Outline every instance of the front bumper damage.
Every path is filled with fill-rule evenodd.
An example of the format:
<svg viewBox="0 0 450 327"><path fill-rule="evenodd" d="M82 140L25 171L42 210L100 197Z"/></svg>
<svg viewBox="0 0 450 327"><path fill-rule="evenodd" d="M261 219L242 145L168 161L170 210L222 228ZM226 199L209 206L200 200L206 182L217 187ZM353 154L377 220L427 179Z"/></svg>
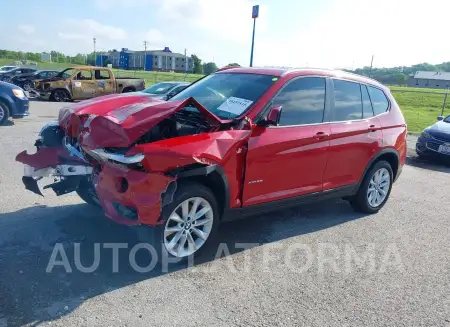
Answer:
<svg viewBox="0 0 450 327"><path fill-rule="evenodd" d="M52 177L56 180L54 183L44 186L44 189L51 188L58 195L65 194L76 190L81 179L91 175L93 168L78 157L71 156L64 146L57 146L39 149L35 154L29 154L25 151L18 154L15 160L24 164L24 174L22 178L25 188L39 195L43 196L38 184L38 182L45 177Z"/></svg>
<svg viewBox="0 0 450 327"><path fill-rule="evenodd" d="M106 216L119 223L127 225L137 225L141 224L152 225L158 225L163 205L172 201L172 197L176 189L176 178L157 173L151 173L138 171L129 169L124 166L111 163L104 163L102 171L98 174L94 180L94 185L102 206L105 211Z"/></svg>

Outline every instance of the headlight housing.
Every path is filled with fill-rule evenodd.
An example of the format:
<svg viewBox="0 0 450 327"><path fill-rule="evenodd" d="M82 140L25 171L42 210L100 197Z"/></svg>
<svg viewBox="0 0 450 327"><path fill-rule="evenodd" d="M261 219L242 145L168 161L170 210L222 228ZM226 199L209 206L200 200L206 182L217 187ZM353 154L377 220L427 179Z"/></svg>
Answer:
<svg viewBox="0 0 450 327"><path fill-rule="evenodd" d="M432 139L432 137L428 132L424 131L421 133L421 135L422 137L428 139Z"/></svg>
<svg viewBox="0 0 450 327"><path fill-rule="evenodd" d="M27 99L27 98L22 89L12 89L13 93L17 98L22 99Z"/></svg>

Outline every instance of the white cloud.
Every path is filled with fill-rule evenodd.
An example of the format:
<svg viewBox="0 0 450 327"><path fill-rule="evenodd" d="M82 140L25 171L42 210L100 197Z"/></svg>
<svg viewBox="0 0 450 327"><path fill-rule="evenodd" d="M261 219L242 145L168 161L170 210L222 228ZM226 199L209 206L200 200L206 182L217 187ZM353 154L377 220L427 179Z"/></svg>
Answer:
<svg viewBox="0 0 450 327"><path fill-rule="evenodd" d="M147 41L150 43L160 43L164 41L164 36L159 30L155 29L151 29L145 33L145 41Z"/></svg>
<svg viewBox="0 0 450 327"><path fill-rule="evenodd" d="M169 21L176 24L182 28L183 25L196 28L211 37L212 36L216 39L226 40L232 42L240 42L248 40L252 30L252 23L251 16L252 6L256 3L246 0L216 0L212 1L208 0L155 0L159 5L159 16L162 21ZM258 31L263 33L267 30L268 22L268 6L264 5L260 5L260 14L258 20Z"/></svg>
<svg viewBox="0 0 450 327"><path fill-rule="evenodd" d="M57 33L58 37L62 40L68 42L59 44L63 47L74 53L81 52L89 52L93 50L93 38L96 38L97 42L97 50L104 51L123 46L124 41L129 39L129 34L122 28L101 23L92 19L83 19L79 20L75 19L68 19L62 26L61 31Z"/></svg>
<svg viewBox="0 0 450 327"><path fill-rule="evenodd" d="M23 24L18 26L19 31L27 35L30 35L35 33L35 27L33 25L29 25Z"/></svg>
<svg viewBox="0 0 450 327"><path fill-rule="evenodd" d="M133 8L147 4L150 1L146 0L95 0L94 3L96 7L102 10L109 10L115 8Z"/></svg>

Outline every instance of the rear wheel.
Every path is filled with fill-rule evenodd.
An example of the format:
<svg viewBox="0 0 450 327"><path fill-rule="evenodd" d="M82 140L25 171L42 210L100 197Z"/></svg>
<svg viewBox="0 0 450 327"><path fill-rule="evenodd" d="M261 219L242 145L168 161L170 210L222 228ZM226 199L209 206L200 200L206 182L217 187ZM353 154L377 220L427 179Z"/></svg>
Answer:
<svg viewBox="0 0 450 327"><path fill-rule="evenodd" d="M376 213L383 207L389 198L393 182L393 173L392 168L388 162L384 161L379 161L373 165L364 178L363 182L361 184L357 194L350 200L353 208L357 211L368 213Z"/></svg>
<svg viewBox="0 0 450 327"><path fill-rule="evenodd" d="M9 118L10 114L8 106L4 103L0 101L0 125L2 125L6 123Z"/></svg>

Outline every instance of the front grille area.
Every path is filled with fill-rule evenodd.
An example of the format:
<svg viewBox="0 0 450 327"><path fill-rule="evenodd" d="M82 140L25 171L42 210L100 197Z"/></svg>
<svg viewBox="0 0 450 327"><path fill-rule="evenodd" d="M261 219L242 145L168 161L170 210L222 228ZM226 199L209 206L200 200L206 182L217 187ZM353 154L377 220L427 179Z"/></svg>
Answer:
<svg viewBox="0 0 450 327"><path fill-rule="evenodd" d="M427 148L434 151L438 151L440 144L439 144L432 142L427 142L426 144Z"/></svg>

